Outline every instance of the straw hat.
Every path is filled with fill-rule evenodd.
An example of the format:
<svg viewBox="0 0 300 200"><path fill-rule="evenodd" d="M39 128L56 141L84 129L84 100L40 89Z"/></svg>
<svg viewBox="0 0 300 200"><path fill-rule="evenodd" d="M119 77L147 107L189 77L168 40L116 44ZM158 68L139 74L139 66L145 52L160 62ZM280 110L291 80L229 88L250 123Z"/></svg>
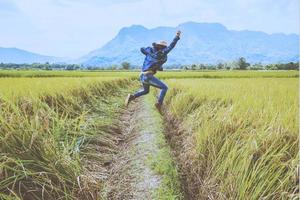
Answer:
<svg viewBox="0 0 300 200"><path fill-rule="evenodd" d="M160 41L152 44L157 45L158 45L162 46L167 47L167 42L165 41Z"/></svg>

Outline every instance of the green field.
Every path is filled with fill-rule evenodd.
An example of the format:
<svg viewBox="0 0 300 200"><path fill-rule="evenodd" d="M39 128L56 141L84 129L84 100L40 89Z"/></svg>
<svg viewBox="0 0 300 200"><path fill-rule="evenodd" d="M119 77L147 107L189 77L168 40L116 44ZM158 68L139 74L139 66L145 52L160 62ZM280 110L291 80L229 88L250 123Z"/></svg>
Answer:
<svg viewBox="0 0 300 200"><path fill-rule="evenodd" d="M231 78L239 78L270 77L298 77L299 73L298 71L283 71L285 70L277 71L250 71L252 70L242 71L237 70L229 71L218 71L214 70L198 71L185 71L176 70L172 71L158 72L158 77L165 78ZM0 70L0 77L135 77L139 75L140 71L48 71L36 70L32 71L28 70L19 71L15 70Z"/></svg>
<svg viewBox="0 0 300 200"><path fill-rule="evenodd" d="M26 96L27 97L37 98L44 94L51 95L58 94L70 91L79 88L83 90L90 85L96 84L103 81L108 82L116 80L125 79L121 77L111 77L106 76L102 77L50 77L46 78L36 77L30 78L26 77L14 78L0 78L1 97L7 99L8 101L11 100Z"/></svg>
<svg viewBox="0 0 300 200"><path fill-rule="evenodd" d="M298 106L299 86L298 71L172 71L158 73L158 77L163 78L169 87L163 112L165 125L172 124L174 132L166 133L167 138L160 138L163 144L167 143L175 153L173 161L178 164L178 169L185 178L185 190L195 199L272 199L296 199L299 194L297 190L297 165L299 161L298 134L299 127ZM118 136L114 133L116 121L124 110L123 100L128 92L134 92L138 87L138 72L110 71L0 71L0 199L91 199L89 195L105 190L104 182L90 176L88 168L84 163L88 160L96 159L100 166L104 166L116 150L114 142ZM92 145L97 143L104 147L96 152Z"/></svg>
<svg viewBox="0 0 300 200"><path fill-rule="evenodd" d="M182 135L182 146L178 147L183 160L194 164L184 166L192 183L202 185L192 192L197 194L195 198L203 199L209 194L216 199L222 199L222 195L230 199L261 199L265 197L269 199L287 199L296 198L297 183L296 171L298 160L298 131L299 127L298 106L298 78L284 78L280 79L266 78L246 79L188 79L180 80L172 79L167 81L172 89L167 98L168 112L169 116L180 121L179 127L188 131ZM206 181L204 186L199 180Z"/></svg>

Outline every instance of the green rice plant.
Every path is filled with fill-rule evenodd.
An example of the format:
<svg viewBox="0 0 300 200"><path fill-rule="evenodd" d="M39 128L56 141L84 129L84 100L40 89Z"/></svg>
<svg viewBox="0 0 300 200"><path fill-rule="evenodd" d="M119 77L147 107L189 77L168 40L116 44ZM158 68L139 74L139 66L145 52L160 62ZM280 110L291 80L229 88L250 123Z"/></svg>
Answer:
<svg viewBox="0 0 300 200"><path fill-rule="evenodd" d="M177 128L183 130L180 137L175 139L181 140L178 149L183 170L186 174L188 181L192 184L188 186L190 191L195 194L194 199L212 198L218 199L290 199L298 197L296 171L298 160L298 95L298 79L294 78L285 79L258 78L256 79L199 79L171 80L167 81L172 89L167 97L166 102L168 109L166 114L170 119L178 121Z"/></svg>
<svg viewBox="0 0 300 200"><path fill-rule="evenodd" d="M40 91L44 87L37 85L32 85L37 90L31 94L18 96L10 102L8 96L0 101L0 170L0 193L3 198L36 199L95 199L102 187L100 182L85 174L87 170L83 158L87 157L89 145L95 141L96 135L100 136L97 142L102 142L104 148L109 148L108 142L113 143L114 138L113 131L106 130L121 109L120 105L124 95L124 89L130 84L130 79L120 79L97 80L84 82L79 80L58 79L52 80L43 80L50 85L45 91ZM97 119L92 119L91 116L97 116ZM27 79L33 83L35 79ZM29 91L26 87L22 89ZM100 164L106 162L104 159Z"/></svg>
<svg viewBox="0 0 300 200"><path fill-rule="evenodd" d="M125 79L121 77L80 77L82 78L74 77L55 77L53 78L0 78L0 97L5 100L11 102L22 97L36 98L40 96L45 96L50 95L61 94L67 92L75 92L74 90L76 89L82 92L87 91L89 87L103 81L107 82L119 79Z"/></svg>
<svg viewBox="0 0 300 200"><path fill-rule="evenodd" d="M104 70L98 71L86 71L82 70L78 71L69 71L61 70L57 71L53 70L49 71L45 70L0 70L0 76L1 78L6 77L18 77L16 78L27 77L46 78L53 77L51 78L58 77L124 77L122 78L134 77L138 75L138 71L102 71Z"/></svg>
<svg viewBox="0 0 300 200"><path fill-rule="evenodd" d="M206 70L202 71L196 70L189 71L179 70L176 71L172 70L166 70L157 74L160 78L250 78L267 77L280 78L299 77L299 71L293 71L291 70L287 71L283 70L277 71L274 70L270 71L241 70L233 70L229 71L219 70ZM0 77L38 77L42 78L49 77L107 77L137 78L139 74L139 70L131 71L108 71L110 70L104 71L105 70L97 71L86 71L82 70L78 71L61 71L31 70L0 70Z"/></svg>

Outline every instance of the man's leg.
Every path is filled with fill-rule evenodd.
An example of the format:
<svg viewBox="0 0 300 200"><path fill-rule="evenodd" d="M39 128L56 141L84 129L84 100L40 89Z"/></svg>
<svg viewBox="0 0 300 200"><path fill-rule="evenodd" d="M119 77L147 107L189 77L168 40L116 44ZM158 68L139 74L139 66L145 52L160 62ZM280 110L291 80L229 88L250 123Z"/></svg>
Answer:
<svg viewBox="0 0 300 200"><path fill-rule="evenodd" d="M133 94L128 94L128 95L125 101L125 105L128 106L129 103L136 98L140 97L140 96L148 94L150 89L150 85L148 84L143 83L143 89L139 91L132 95Z"/></svg>
<svg viewBox="0 0 300 200"><path fill-rule="evenodd" d="M134 96L134 98L140 97L140 96L148 94L150 90L150 85L145 83L142 83L143 87L140 91L136 92L133 96Z"/></svg>
<svg viewBox="0 0 300 200"><path fill-rule="evenodd" d="M153 76L149 79L149 83L150 85L158 88L161 89L158 99L158 102L161 106L163 102L163 101L168 89L167 85L163 82L157 78Z"/></svg>

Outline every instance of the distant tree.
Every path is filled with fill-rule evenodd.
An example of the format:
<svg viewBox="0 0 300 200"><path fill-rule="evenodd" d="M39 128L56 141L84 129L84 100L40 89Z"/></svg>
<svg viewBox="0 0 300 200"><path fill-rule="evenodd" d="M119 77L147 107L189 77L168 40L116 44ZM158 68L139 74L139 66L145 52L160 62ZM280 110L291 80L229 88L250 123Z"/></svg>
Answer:
<svg viewBox="0 0 300 200"><path fill-rule="evenodd" d="M242 57L238 59L238 64L237 62L238 66L238 69L242 70L246 70L250 65L250 63L247 63L245 58L243 57Z"/></svg>
<svg viewBox="0 0 300 200"><path fill-rule="evenodd" d="M218 68L214 65L212 65L208 67L210 68L208 69L212 70L216 70Z"/></svg>
<svg viewBox="0 0 300 200"><path fill-rule="evenodd" d="M230 63L226 62L223 64L223 68L227 70L230 70L231 68L231 67Z"/></svg>
<svg viewBox="0 0 300 200"><path fill-rule="evenodd" d="M65 66L65 70L77 70L81 67L79 65L75 64L70 64Z"/></svg>
<svg viewBox="0 0 300 200"><path fill-rule="evenodd" d="M46 70L52 70L51 66L48 61L47 63L46 61L45 65L44 63L42 68Z"/></svg>
<svg viewBox="0 0 300 200"><path fill-rule="evenodd" d="M256 63L249 68L252 70L263 70L264 68L264 66L260 63Z"/></svg>
<svg viewBox="0 0 300 200"><path fill-rule="evenodd" d="M111 70L115 70L119 67L116 65L112 65L111 68Z"/></svg>
<svg viewBox="0 0 300 200"><path fill-rule="evenodd" d="M203 70L208 68L204 65L206 64L200 64L199 67L199 69Z"/></svg>
<svg viewBox="0 0 300 200"><path fill-rule="evenodd" d="M191 66L191 70L196 70L197 66L196 64L192 64Z"/></svg>
<svg viewBox="0 0 300 200"><path fill-rule="evenodd" d="M265 69L270 70L274 70L275 69L273 65L271 64L269 64L265 66Z"/></svg>
<svg viewBox="0 0 300 200"><path fill-rule="evenodd" d="M225 65L222 63L220 61L217 65L217 69L220 69L218 70L223 69L225 68Z"/></svg>
<svg viewBox="0 0 300 200"><path fill-rule="evenodd" d="M284 65L283 69L284 68L286 70L299 70L299 63L290 62L282 65Z"/></svg>
<svg viewBox="0 0 300 200"><path fill-rule="evenodd" d="M131 66L129 62L124 62L121 64L122 68L122 69L127 70L129 70Z"/></svg>
<svg viewBox="0 0 300 200"><path fill-rule="evenodd" d="M50 65L46 65L44 69L47 70L52 70L51 66Z"/></svg>
<svg viewBox="0 0 300 200"><path fill-rule="evenodd" d="M298 63L290 62L289 63L285 63L269 64L264 67L268 70L299 70L299 61Z"/></svg>
<svg viewBox="0 0 300 200"><path fill-rule="evenodd" d="M186 64L184 67L184 70L189 70L189 68Z"/></svg>

